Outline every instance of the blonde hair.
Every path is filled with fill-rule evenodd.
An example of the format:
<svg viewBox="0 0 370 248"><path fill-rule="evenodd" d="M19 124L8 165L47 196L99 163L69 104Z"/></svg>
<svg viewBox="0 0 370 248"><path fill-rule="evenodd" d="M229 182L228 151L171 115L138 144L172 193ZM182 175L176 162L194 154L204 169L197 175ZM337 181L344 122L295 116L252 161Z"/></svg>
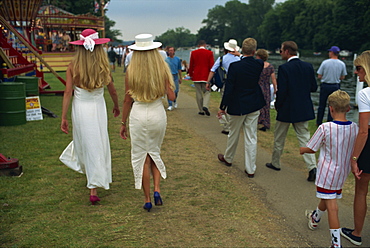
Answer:
<svg viewBox="0 0 370 248"><path fill-rule="evenodd" d="M253 38L247 38L243 41L242 46L242 53L247 55L251 55L253 52L254 51L256 50L257 46L257 41Z"/></svg>
<svg viewBox="0 0 370 248"><path fill-rule="evenodd" d="M108 59L106 53L101 45L96 45L93 52L87 50L82 46L76 46L76 53L72 61L73 69L73 79L74 85L87 90L91 90L102 87L110 83L111 79Z"/></svg>
<svg viewBox="0 0 370 248"><path fill-rule="evenodd" d="M349 107L350 107L350 97L347 92L341 90L337 90L330 94L328 98L328 102L329 106L332 106L336 112L343 113L347 112Z"/></svg>
<svg viewBox="0 0 370 248"><path fill-rule="evenodd" d="M269 56L267 50L263 49L259 49L257 50L255 55L257 56L264 61L268 61L267 60Z"/></svg>
<svg viewBox="0 0 370 248"><path fill-rule="evenodd" d="M129 89L128 94L130 94L132 98L138 101L145 102L151 102L165 95L166 93L166 82L169 82L171 89L174 89L174 84L172 75L170 71L169 67L163 58L159 53L157 49L154 49L146 51L134 51L129 65L127 71L128 75L128 79Z"/></svg>
<svg viewBox="0 0 370 248"><path fill-rule="evenodd" d="M365 76L365 80L369 85L370 81L370 50L366 50L368 51L364 51L362 54L358 56L354 62L354 65L357 66L361 66L364 70L366 75Z"/></svg>

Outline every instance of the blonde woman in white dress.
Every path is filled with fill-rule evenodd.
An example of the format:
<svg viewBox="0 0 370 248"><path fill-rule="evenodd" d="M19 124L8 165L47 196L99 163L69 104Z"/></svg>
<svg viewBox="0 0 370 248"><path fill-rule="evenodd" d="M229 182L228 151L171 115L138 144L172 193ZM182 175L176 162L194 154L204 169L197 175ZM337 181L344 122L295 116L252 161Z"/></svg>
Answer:
<svg viewBox="0 0 370 248"><path fill-rule="evenodd" d="M153 42L153 36L149 34L142 34L135 37L136 43L128 48L134 51L133 55L125 77L125 96L122 113L122 123L120 134L123 139L127 139L128 135L127 119L130 114L129 124L131 143L131 161L133 169L135 181L135 188L139 189L143 188L145 199L145 203L143 208L149 212L152 207L150 192L150 174L153 174L154 192L154 201L155 205L162 205L163 203L160 193L160 178L166 178L166 168L160 156L160 149L165 133L167 122L166 113L162 101L162 97L166 95L169 100L175 100L174 85L171 73L168 66L159 53L157 49L162 44L159 42Z"/></svg>
<svg viewBox="0 0 370 248"><path fill-rule="evenodd" d="M109 42L108 38L99 38L98 34L95 30L87 29L80 34L80 40L69 43L76 45L76 53L74 58L67 68L67 73L66 87L64 93L62 112L61 130L68 134L69 130L67 115L71 98L74 90L74 96L72 104L73 141L69 144L60 157L60 159L65 165L78 172L86 174L87 180L87 186L90 190L90 200L93 205L100 200L97 194L97 187L109 189L109 185L112 181L110 144L107 127L107 112L104 97L104 87L106 84L114 104L113 111L114 116L117 117L120 113L117 94L111 77L108 60L105 52L101 44Z"/></svg>

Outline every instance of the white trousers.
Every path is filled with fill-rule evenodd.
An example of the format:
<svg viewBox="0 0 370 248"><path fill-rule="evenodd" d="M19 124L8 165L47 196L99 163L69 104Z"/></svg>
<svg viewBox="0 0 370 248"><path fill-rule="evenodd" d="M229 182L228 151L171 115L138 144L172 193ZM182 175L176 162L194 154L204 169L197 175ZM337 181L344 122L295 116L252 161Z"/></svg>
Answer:
<svg viewBox="0 0 370 248"><path fill-rule="evenodd" d="M232 163L234 158L238 143L239 140L240 130L243 129L244 137L245 159L245 169L248 174L254 174L256 167L257 141L257 131L258 117L260 113L259 110L248 114L240 116L233 115L229 115L230 132L228 136L227 145L224 157L227 162Z"/></svg>
<svg viewBox="0 0 370 248"><path fill-rule="evenodd" d="M223 130L228 132L230 131L229 116L227 113L224 116L223 114L221 118L219 118L220 125L223 127ZM225 84L220 90L221 99L222 99L224 92Z"/></svg>
<svg viewBox="0 0 370 248"><path fill-rule="evenodd" d="M274 148L272 158L272 163L274 167L281 168L280 159L281 155L282 155L288 130L291 123L276 121L274 136ZM308 122L306 121L304 122L292 123L294 129L296 133L297 138L299 142L300 147L306 147L307 144L310 138L310 133L308 129ZM302 156L306 164L308 171L316 167L316 159L315 154L309 154L307 153Z"/></svg>

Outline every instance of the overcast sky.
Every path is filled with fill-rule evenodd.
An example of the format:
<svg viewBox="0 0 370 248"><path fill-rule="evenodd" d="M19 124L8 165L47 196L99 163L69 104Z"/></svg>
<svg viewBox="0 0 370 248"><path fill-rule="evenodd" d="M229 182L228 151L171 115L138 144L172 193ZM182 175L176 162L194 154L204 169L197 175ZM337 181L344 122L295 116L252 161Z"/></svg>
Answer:
<svg viewBox="0 0 370 248"><path fill-rule="evenodd" d="M106 14L110 19L116 22L115 26L113 28L121 31L123 37L118 37L125 41L134 40L135 35L142 33L150 33L157 37L169 29L174 29L177 27L183 27L190 30L194 35L202 26L202 20L207 18L208 10L213 8L217 5L223 5L230 0L111 0L108 7ZM275 2L283 2L286 0L275 0ZM245 0L241 0L241 2L248 2Z"/></svg>

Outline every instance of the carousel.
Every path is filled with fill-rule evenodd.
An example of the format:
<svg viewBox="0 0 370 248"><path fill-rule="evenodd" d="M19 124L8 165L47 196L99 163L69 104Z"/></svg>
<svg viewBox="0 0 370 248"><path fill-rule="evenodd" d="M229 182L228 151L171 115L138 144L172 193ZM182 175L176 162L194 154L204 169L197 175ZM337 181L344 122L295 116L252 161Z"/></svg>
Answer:
<svg viewBox="0 0 370 248"><path fill-rule="evenodd" d="M43 72L47 70L52 73L65 85L65 80L59 76L57 72L49 64L44 58L46 53L67 52L74 48L69 46L68 41L75 39L85 28L91 28L100 31L104 31L104 17L99 17L89 14L79 15L75 15L52 5L41 6L43 0L0 0L0 61L1 65L0 72L0 81L12 81L16 77L21 75L34 76L39 77L39 89L40 93L58 93L53 91L45 90L51 87L44 79Z"/></svg>
<svg viewBox="0 0 370 248"><path fill-rule="evenodd" d="M52 52L59 51L66 51L74 48L67 43L72 40L78 39L78 35L85 29L90 28L100 31L104 30L104 18L95 16L89 13L80 15L75 15L71 13L52 5L47 5L39 8L36 18L35 29L36 45L42 47L43 51L48 51Z"/></svg>

